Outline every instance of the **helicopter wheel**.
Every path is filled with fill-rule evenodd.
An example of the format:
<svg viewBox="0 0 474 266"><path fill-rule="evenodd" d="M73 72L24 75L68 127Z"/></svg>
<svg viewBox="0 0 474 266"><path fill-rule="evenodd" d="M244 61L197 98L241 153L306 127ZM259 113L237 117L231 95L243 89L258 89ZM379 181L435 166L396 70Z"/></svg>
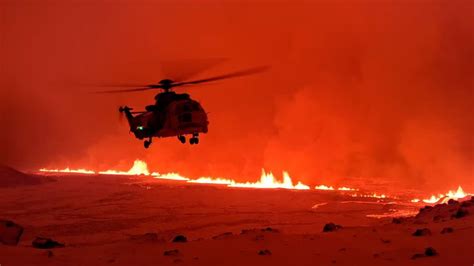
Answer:
<svg viewBox="0 0 474 266"><path fill-rule="evenodd" d="M189 142L190 142L191 145L196 144L200 143L199 142L199 139L195 137L192 137Z"/></svg>
<svg viewBox="0 0 474 266"><path fill-rule="evenodd" d="M150 146L152 142L151 139L149 140L145 140L144 142L144 146L146 149Z"/></svg>
<svg viewBox="0 0 474 266"><path fill-rule="evenodd" d="M184 144L186 141L186 137L183 135L179 135L181 136L178 136L179 141Z"/></svg>

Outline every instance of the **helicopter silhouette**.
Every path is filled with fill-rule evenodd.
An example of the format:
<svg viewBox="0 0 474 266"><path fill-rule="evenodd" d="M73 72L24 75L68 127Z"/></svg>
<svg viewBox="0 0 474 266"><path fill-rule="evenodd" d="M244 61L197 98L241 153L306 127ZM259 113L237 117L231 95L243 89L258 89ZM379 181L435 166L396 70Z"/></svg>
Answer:
<svg viewBox="0 0 474 266"><path fill-rule="evenodd" d="M188 93L175 93L172 88L204 83L255 74L267 70L268 66L261 66L231 73L202 79L187 81L176 81L169 79L163 79L155 84L144 85L137 88L100 91L96 93L118 93L144 91L158 89L163 91L155 95L155 103L145 107L145 111L131 111L134 109L127 106L120 106L118 111L126 116L130 129L137 139L144 140L144 147L147 148L151 145L153 138L177 137L182 144L186 143L186 135L192 135L188 142L192 145L199 143L199 133L208 133L208 127L209 123L206 111L198 101L192 99ZM115 87L124 87L125 85L112 86Z"/></svg>

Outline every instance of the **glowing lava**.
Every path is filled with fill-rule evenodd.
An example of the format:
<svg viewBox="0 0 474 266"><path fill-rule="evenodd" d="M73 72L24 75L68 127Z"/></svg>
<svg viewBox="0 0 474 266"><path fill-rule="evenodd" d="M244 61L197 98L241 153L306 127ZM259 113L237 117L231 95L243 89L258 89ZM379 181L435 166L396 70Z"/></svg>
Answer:
<svg viewBox="0 0 474 266"><path fill-rule="evenodd" d="M230 179L221 178L201 177L197 179L192 179L182 176L177 173L170 173L162 174L154 172L150 173L145 162L137 159L130 170L126 171L109 170L96 172L91 170L80 169L76 170L71 170L68 168L62 170L56 169L49 169L43 168L39 170L40 172L53 173L72 173L91 174L114 175L139 175L152 176L158 179L164 179L181 181L185 181L189 183L210 184L225 185L229 187L256 188L279 188L286 189L309 190L310 187L300 182L294 185L288 173L283 171L283 181L281 182L277 180L271 172L267 174L262 168L262 174L260 180L261 181L253 182L240 183Z"/></svg>
<svg viewBox="0 0 474 266"><path fill-rule="evenodd" d="M94 174L111 175L138 175L151 176L158 179L164 179L182 181L190 183L224 185L229 187L252 188L274 188L304 190L309 190L310 187L300 182L294 184L288 172L284 171L282 181L277 180L273 174L262 169L262 173L259 181L240 183L230 179L222 178L202 177L195 179L191 179L183 176L177 173L168 173L162 174L155 172L150 173L147 166L146 162L137 159L130 170L126 171L109 170L96 172L96 171L84 169L72 169L68 168L62 169L51 169L41 168L38 172L47 173L64 173L85 174L90 175ZM410 201L413 203L420 203L422 202L430 204L439 203L444 203L451 199L458 200L474 194L465 193L460 185L456 191L450 191L445 194L433 195L427 199L414 199ZM336 187L323 185L319 185L313 188L317 190L338 191L342 192L351 191L359 191L359 189L344 187ZM384 199L397 197L390 197L384 194L370 193L355 193L349 196L356 197Z"/></svg>
<svg viewBox="0 0 474 266"><path fill-rule="evenodd" d="M138 160L135 160L133 165L131 169L125 172L126 171L119 171L111 170L103 171L99 172L99 174L112 175L150 175L147 165L145 162L137 159Z"/></svg>
<svg viewBox="0 0 474 266"><path fill-rule="evenodd" d="M189 178L185 177L182 176L177 173L171 173L161 174L154 172L150 175L154 177L154 178L163 179L171 180L182 181L186 181L190 180Z"/></svg>
<svg viewBox="0 0 474 266"><path fill-rule="evenodd" d="M353 194L350 196L355 197L370 198L374 198L383 199L388 198L388 196L384 194L381 194L373 193L371 194Z"/></svg>
<svg viewBox="0 0 474 266"><path fill-rule="evenodd" d="M82 169L71 169L67 167L68 168L62 169L49 169L43 168L39 169L39 172L48 173L70 173L89 174L95 174L95 172L90 170Z"/></svg>
<svg viewBox="0 0 474 266"><path fill-rule="evenodd" d="M288 173L289 172L283 171L283 182L276 180L274 176L271 172L267 174L262 168L261 180L254 183L249 182L243 183L237 183L235 182L227 186L232 187L255 188L276 188L291 189L308 190L311 188L306 185L299 182L294 186L291 178Z"/></svg>
<svg viewBox="0 0 474 266"><path fill-rule="evenodd" d="M335 188L331 186L321 185L320 185L315 187L316 190L330 190L347 191L358 191L358 189L351 188L347 187L339 187L335 189Z"/></svg>
<svg viewBox="0 0 474 266"><path fill-rule="evenodd" d="M320 186L316 186L315 189L318 190L333 190L335 189L331 186L319 185Z"/></svg>
<svg viewBox="0 0 474 266"><path fill-rule="evenodd" d="M263 168L260 180L256 182L252 182L240 183L230 179L218 178L203 177L193 180L187 181L190 183L213 184L227 185L229 187L254 188L274 188L291 189L306 190L310 189L310 187L299 182L294 186L291 178L287 172L283 172L283 181L281 182L276 179L272 173L266 173Z"/></svg>
<svg viewBox="0 0 474 266"><path fill-rule="evenodd" d="M465 193L461 186L458 186L458 189L455 191L451 191L451 190L445 194L438 194L438 196L432 195L430 198L421 200L425 203L431 204L438 203L445 203L451 199L456 200L462 199L473 194ZM420 202L420 200L419 199L415 199L411 201L414 202Z"/></svg>

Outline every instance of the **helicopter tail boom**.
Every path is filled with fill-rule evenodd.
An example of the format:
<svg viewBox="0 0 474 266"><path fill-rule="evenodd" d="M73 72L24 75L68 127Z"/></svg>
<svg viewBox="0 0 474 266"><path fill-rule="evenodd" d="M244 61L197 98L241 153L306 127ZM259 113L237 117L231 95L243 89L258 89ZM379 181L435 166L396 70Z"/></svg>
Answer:
<svg viewBox="0 0 474 266"><path fill-rule="evenodd" d="M126 117L131 129L132 129L133 122L133 118L134 118L131 111L133 109L127 106L123 106L119 107L119 112L125 114L125 118Z"/></svg>

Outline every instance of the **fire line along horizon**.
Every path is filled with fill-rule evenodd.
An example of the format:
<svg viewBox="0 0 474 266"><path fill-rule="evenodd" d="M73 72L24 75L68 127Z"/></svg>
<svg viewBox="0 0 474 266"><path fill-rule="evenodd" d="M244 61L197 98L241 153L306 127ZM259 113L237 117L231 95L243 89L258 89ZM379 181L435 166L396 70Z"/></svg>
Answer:
<svg viewBox="0 0 474 266"><path fill-rule="evenodd" d="M186 135L190 135L189 144L199 144L199 133L208 133L208 127L209 123L207 113L198 101L192 99L188 93L175 93L172 88L209 82L259 73L268 69L268 66L262 66L207 78L188 81L177 81L169 79L163 79L157 83L146 85L131 85L127 84L111 85L105 85L108 87L136 87L129 89L122 89L102 91L96 93L118 93L144 91L158 89L163 91L155 95L155 103L151 105L147 105L144 111L133 111L133 108L126 106L121 106L118 111L126 116L131 131L140 141L144 139L144 147L147 148L151 145L153 138L177 137L182 144L186 143Z"/></svg>

